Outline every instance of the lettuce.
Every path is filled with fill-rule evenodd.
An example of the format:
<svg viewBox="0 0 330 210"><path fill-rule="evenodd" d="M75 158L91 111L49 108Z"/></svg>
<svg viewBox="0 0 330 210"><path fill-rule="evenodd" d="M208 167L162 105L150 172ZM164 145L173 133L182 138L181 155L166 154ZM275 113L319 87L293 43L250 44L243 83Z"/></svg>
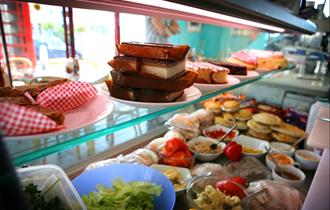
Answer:
<svg viewBox="0 0 330 210"><path fill-rule="evenodd" d="M101 185L97 185L97 192L92 192L88 195L84 195L82 198L88 210L153 210L154 208L153 200L154 196L159 196L162 192L162 187L149 182L137 181L126 183L121 179L115 179L113 182L113 188L107 188Z"/></svg>

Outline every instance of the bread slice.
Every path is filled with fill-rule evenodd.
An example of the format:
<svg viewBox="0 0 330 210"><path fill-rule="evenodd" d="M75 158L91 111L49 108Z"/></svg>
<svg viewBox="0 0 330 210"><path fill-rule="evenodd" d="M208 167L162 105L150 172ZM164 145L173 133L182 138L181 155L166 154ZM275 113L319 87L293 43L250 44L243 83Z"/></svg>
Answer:
<svg viewBox="0 0 330 210"><path fill-rule="evenodd" d="M222 61L207 61L210 63L215 65L224 67L228 69L229 69L229 74L232 75L247 75L247 70L246 66L235 63L233 63Z"/></svg>
<svg viewBox="0 0 330 210"><path fill-rule="evenodd" d="M247 69L248 70L255 70L257 67L258 66L254 64L250 64L235 58L231 57L229 58L227 58L226 61L228 62L237 64L245 66Z"/></svg>
<svg viewBox="0 0 330 210"><path fill-rule="evenodd" d="M124 56L115 56L112 60L107 63L116 70L126 74L134 73L138 73L142 77L154 78L167 79L171 78L185 71L185 60L177 61L158 60L152 59L143 59L134 57Z"/></svg>
<svg viewBox="0 0 330 210"><path fill-rule="evenodd" d="M0 87L0 97L19 97L17 96L23 97L25 92L28 91L32 97L33 96L35 98L43 91L48 88L59 84L62 84L68 81L67 79L63 79L61 80L52 81L50 82L45 84L31 85L23 86L19 86L15 88L9 87Z"/></svg>
<svg viewBox="0 0 330 210"><path fill-rule="evenodd" d="M30 108L36 111L41 113L51 119L55 121L58 125L62 125L64 122L64 120L65 118L63 113L44 108L38 105L33 105L29 99L24 96L19 96L17 97L0 97L0 102L6 102L15 104L23 106L27 108Z"/></svg>
<svg viewBox="0 0 330 210"><path fill-rule="evenodd" d="M179 45L161 44L149 43L127 42L123 42L120 44L116 44L117 49L119 53L128 56L132 56L140 58L158 59L161 60L176 60L174 61L182 60L184 59L190 48L188 45Z"/></svg>
<svg viewBox="0 0 330 210"><path fill-rule="evenodd" d="M194 72L188 71L184 72L183 74L173 78L167 79L149 78L141 77L140 75L136 74L124 74L118 71L113 70L112 72L111 70L111 75L113 82L121 86L131 88L149 89L154 90L167 91L174 92L176 91L180 91L191 86L194 82L197 76Z"/></svg>
<svg viewBox="0 0 330 210"><path fill-rule="evenodd" d="M142 59L141 62L140 75L144 77L156 78L167 79L174 77L185 71L185 62L184 60L178 61L166 61L158 60L146 59Z"/></svg>
<svg viewBox="0 0 330 210"><path fill-rule="evenodd" d="M198 76L196 80L197 83L212 84L222 84L227 83L227 75L229 71L228 69L205 62L186 62L186 69L189 70L196 72Z"/></svg>
<svg viewBox="0 0 330 210"><path fill-rule="evenodd" d="M140 64L139 59L135 57L123 56L115 56L113 59L108 62L108 66L109 65L114 69L121 72L126 73L134 73L138 72L140 68Z"/></svg>
<svg viewBox="0 0 330 210"><path fill-rule="evenodd" d="M125 100L135 101L146 102L150 102L161 103L172 102L178 99L179 97L183 95L184 91L184 90L169 92L171 91L159 91L147 89L127 88L119 85L115 83L112 83L110 87L109 85L109 81L105 83L108 85L108 86L111 96L117 98Z"/></svg>

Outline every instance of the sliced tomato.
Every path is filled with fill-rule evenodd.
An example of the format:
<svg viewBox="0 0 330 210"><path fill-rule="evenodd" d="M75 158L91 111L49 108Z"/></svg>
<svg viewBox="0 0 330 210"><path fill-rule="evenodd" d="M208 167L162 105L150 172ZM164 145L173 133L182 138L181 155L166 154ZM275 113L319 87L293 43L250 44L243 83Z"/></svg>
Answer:
<svg viewBox="0 0 330 210"><path fill-rule="evenodd" d="M169 155L170 155L180 150L184 150L188 149L188 147L182 140L177 138L175 138L168 140L165 144L165 150L164 152Z"/></svg>

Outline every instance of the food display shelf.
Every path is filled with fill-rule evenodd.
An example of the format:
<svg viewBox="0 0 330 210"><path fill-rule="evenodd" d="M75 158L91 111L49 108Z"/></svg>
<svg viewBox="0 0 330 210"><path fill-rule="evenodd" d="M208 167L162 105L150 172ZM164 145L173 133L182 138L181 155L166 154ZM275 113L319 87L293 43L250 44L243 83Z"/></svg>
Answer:
<svg viewBox="0 0 330 210"><path fill-rule="evenodd" d="M113 112L103 119L97 122L70 132L63 132L59 134L50 135L46 137L39 138L35 137L23 139L21 138L8 139L5 141L12 157L14 164L18 166L25 163L65 150L96 139L105 136L112 134L118 131L165 115L199 103L217 95L224 93L257 81L263 79L268 78L277 73L290 70L294 66L289 66L287 69L277 70L261 74L254 79L242 81L236 85L210 93L204 94L199 98L184 104L182 104L165 108L139 108L130 106L120 103L114 103L114 108Z"/></svg>

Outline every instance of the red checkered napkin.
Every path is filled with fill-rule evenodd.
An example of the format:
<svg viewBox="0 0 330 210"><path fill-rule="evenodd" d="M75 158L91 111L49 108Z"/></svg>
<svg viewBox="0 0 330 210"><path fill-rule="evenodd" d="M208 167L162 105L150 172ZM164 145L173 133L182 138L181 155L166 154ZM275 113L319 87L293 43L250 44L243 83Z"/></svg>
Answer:
<svg viewBox="0 0 330 210"><path fill-rule="evenodd" d="M81 82L75 82L71 81L65 83L48 88L44 91L39 94L36 100L36 103L43 107L62 112L66 111L71 110L80 106L92 99L97 93L97 89L92 85L87 83Z"/></svg>
<svg viewBox="0 0 330 210"><path fill-rule="evenodd" d="M54 121L40 113L28 108L14 104L3 102L5 103L0 103L0 128L4 133L5 135L10 136L15 136L33 134L42 133L51 131L63 128L64 126L57 125Z"/></svg>

